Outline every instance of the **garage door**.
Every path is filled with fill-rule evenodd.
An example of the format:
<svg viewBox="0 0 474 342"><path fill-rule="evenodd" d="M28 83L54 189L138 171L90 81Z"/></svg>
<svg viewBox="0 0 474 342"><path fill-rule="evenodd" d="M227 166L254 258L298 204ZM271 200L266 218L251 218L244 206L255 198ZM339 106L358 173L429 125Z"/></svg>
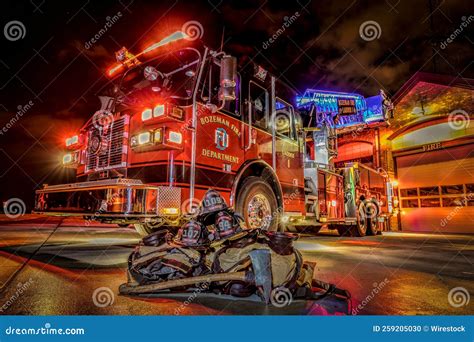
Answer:
<svg viewBox="0 0 474 342"><path fill-rule="evenodd" d="M466 233L474 233L474 144L467 145L405 156L397 157L396 161L402 211L401 220L402 230L409 231L420 231Z"/></svg>
<svg viewBox="0 0 474 342"><path fill-rule="evenodd" d="M367 142L350 142L338 146L338 154L336 160L335 158L336 167L343 167L345 162L352 162L357 161L369 166L373 166L374 149L372 144Z"/></svg>

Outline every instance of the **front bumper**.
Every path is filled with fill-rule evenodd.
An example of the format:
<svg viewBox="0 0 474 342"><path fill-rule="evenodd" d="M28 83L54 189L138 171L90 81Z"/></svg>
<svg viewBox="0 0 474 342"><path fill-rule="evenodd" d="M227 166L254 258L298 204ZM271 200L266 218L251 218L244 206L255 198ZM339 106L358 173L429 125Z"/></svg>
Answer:
<svg viewBox="0 0 474 342"><path fill-rule="evenodd" d="M133 219L140 219L158 217L176 217L180 215L181 199L181 188L166 186L155 186L143 183L139 180L133 179L108 179L105 180L56 185L46 185L40 190L36 190L35 207L34 212L43 214L67 216L86 216L99 220L110 220L122 218Z"/></svg>

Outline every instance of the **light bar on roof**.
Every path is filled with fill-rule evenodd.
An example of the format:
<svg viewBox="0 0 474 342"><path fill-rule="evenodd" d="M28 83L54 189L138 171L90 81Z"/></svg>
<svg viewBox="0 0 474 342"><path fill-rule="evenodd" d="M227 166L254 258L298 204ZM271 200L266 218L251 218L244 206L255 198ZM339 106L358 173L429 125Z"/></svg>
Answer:
<svg viewBox="0 0 474 342"><path fill-rule="evenodd" d="M147 53L155 49L168 44L175 41L183 39L190 37L184 33L185 32L177 31L172 34L164 38L160 41L151 45L147 48L143 50L141 54Z"/></svg>

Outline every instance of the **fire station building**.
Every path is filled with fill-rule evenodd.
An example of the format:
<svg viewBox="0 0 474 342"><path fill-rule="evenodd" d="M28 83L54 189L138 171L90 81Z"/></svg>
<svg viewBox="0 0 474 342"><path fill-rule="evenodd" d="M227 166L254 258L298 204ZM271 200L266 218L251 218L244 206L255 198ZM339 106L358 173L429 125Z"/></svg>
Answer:
<svg viewBox="0 0 474 342"><path fill-rule="evenodd" d="M398 203L398 212L391 220L389 229L416 232L474 233L474 80L418 72L392 97L393 114L383 120L366 121L361 127L355 125L338 129L338 154L335 160L337 167L351 161L358 161L378 170L385 171L394 186L395 203ZM367 101L367 110L371 106Z"/></svg>
<svg viewBox="0 0 474 342"><path fill-rule="evenodd" d="M473 233L474 227L474 80L424 73L417 73L393 96L394 111L393 118L389 119L389 125L379 130L381 167L388 171L397 180L400 211L398 215L398 229L405 231L430 232Z"/></svg>

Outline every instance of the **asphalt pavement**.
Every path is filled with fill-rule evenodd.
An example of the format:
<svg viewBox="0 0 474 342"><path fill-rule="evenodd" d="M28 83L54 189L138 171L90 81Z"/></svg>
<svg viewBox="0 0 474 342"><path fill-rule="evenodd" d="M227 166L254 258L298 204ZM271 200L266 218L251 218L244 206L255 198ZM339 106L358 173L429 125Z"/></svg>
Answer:
<svg viewBox="0 0 474 342"><path fill-rule="evenodd" d="M257 296L241 299L229 296L199 293L184 293L135 297L118 295L118 286L126 281L126 261L140 239L132 228L119 228L115 225L85 224L83 220L51 218L26 215L15 220L0 215L0 314L45 315L214 315L275 315L343 315L349 313L363 315L457 315L474 314L474 306L470 297L474 292L474 235L421 234L390 232L380 236L360 238L341 238L330 233L301 236L295 245L302 253L305 260L316 262L315 278L333 284L352 293L350 301L334 296L317 301L294 300L283 307L262 304Z"/></svg>

